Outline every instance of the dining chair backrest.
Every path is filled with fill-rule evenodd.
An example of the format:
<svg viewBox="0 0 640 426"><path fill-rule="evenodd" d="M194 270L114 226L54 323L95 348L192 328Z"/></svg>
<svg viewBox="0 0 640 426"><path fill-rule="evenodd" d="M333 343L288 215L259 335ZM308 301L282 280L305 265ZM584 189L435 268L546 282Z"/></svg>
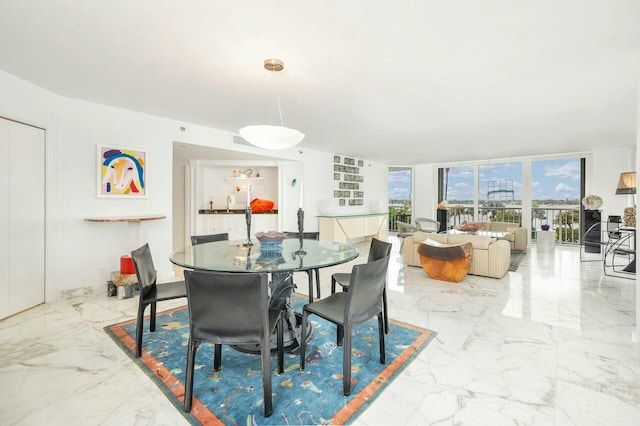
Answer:
<svg viewBox="0 0 640 426"><path fill-rule="evenodd" d="M225 241L229 239L229 233L218 233L220 234L197 235L191 236L191 242L192 246L200 244L218 241Z"/></svg>
<svg viewBox="0 0 640 426"><path fill-rule="evenodd" d="M131 254L137 278L141 296L144 297L156 284L156 272L148 242L141 247L131 252Z"/></svg>
<svg viewBox="0 0 640 426"><path fill-rule="evenodd" d="M354 265L352 269L347 302L345 306L344 319L354 323L359 323L368 319L375 315L380 313L382 309L382 294L385 288L386 278L390 256L386 256L363 264Z"/></svg>
<svg viewBox="0 0 640 426"><path fill-rule="evenodd" d="M369 262L383 258L390 255L392 247L392 243L388 243L375 238L372 238L369 251L368 260Z"/></svg>
<svg viewBox="0 0 640 426"><path fill-rule="evenodd" d="M218 272L190 271L186 270L185 275L190 325L193 337L198 340L212 341L223 344L260 343L263 336L269 336L268 293L268 277L266 273L237 274Z"/></svg>

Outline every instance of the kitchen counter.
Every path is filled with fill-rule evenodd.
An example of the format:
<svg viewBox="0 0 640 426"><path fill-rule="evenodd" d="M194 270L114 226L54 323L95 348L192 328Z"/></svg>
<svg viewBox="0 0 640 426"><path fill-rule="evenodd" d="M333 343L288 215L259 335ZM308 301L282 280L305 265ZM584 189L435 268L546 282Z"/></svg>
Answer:
<svg viewBox="0 0 640 426"><path fill-rule="evenodd" d="M200 214L222 214L226 215L231 214L240 214L244 215L247 209L229 209L229 212L225 209L215 209L211 210L207 209L202 209L197 212ZM252 212L252 214L278 214L278 210L271 210L264 212Z"/></svg>
<svg viewBox="0 0 640 426"><path fill-rule="evenodd" d="M201 209L196 218L196 224L195 235L203 235L221 233L229 233L229 240L233 240L247 238L247 232L246 213L245 209L230 209L228 213L226 209ZM258 213L251 213L252 233L265 232L278 229L278 224L279 216L276 210Z"/></svg>

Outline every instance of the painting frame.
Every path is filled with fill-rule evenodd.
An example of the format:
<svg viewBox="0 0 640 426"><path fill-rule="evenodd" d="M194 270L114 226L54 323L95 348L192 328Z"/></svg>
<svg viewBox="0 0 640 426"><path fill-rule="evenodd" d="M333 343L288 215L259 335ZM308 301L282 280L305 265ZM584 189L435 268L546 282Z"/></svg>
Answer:
<svg viewBox="0 0 640 426"><path fill-rule="evenodd" d="M97 163L97 198L120 198L131 199L146 198L148 193L148 152L142 149L112 145L102 145L98 144L96 157ZM126 167L126 172L121 170Z"/></svg>

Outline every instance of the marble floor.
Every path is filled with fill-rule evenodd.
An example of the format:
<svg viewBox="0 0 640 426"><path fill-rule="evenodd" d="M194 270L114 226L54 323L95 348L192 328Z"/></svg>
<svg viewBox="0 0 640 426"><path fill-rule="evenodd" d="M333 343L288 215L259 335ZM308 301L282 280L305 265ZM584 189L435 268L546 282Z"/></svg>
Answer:
<svg viewBox="0 0 640 426"><path fill-rule="evenodd" d="M603 276L599 263L580 262L577 248L557 248L554 253L539 253L533 245L517 270L498 280L468 275L459 285L428 279L420 267L403 267L396 241L389 276L390 317L433 330L439 334L365 412L354 423L360 425L640 425L640 345L631 339L635 328L635 281ZM98 291L80 290L68 299L40 306L0 322L0 425L186 425L183 416L133 362L105 334L102 326L135 317L137 298L122 300L106 297L106 288ZM349 264L321 271L323 293L328 294L330 272L350 270ZM360 243L363 254L356 262L365 261L368 243ZM160 310L186 303L165 301ZM299 282L299 292L306 292L307 282ZM306 274L295 274L297 282L305 279Z"/></svg>

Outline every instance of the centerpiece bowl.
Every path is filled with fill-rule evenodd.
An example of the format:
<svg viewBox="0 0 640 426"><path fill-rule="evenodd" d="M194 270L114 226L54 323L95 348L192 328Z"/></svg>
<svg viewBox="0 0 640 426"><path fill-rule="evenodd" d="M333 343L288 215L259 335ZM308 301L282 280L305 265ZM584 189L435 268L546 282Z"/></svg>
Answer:
<svg viewBox="0 0 640 426"><path fill-rule="evenodd" d="M282 251L282 241L286 238L287 234L282 232L272 231L265 232L267 233L261 232L256 233L256 237L260 244L260 251Z"/></svg>

